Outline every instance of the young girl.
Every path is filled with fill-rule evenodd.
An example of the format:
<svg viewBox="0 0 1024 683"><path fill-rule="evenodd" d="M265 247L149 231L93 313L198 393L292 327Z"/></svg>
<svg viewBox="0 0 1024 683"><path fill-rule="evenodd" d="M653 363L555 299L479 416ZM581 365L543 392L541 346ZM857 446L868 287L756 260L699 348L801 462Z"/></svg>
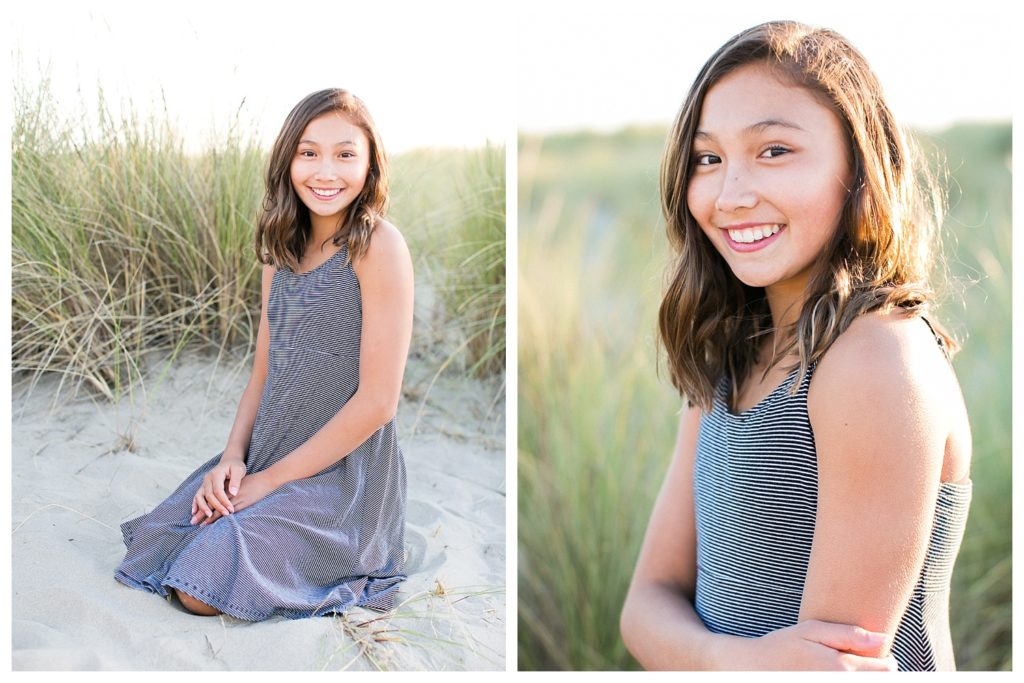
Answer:
<svg viewBox="0 0 1024 683"><path fill-rule="evenodd" d="M274 615L297 618L340 613L355 605L388 610L403 576L406 486L404 460L397 441L395 416L412 327L413 283L411 260L401 234L382 218L389 197L386 158L375 126L363 102L345 90L331 89L310 94L291 111L274 145L266 177L266 192L256 234L256 254L262 264L262 309L252 373L224 451L188 476L172 495L149 513L121 525L127 552L115 578L128 586L166 596L173 591L189 611L204 615L224 614L256 622Z"/></svg>
<svg viewBox="0 0 1024 683"><path fill-rule="evenodd" d="M656 502L622 614L621 626L626 645L645 668L713 669L953 669L948 617L949 583L970 500L970 432L960 388L948 360L953 345L928 318L930 249L938 218L934 203L929 214L902 136L863 57L839 34L790 22L774 22L751 28L728 41L703 67L674 124L662 168L663 210L677 257L660 310L659 327L673 384L685 399L674 457Z"/></svg>

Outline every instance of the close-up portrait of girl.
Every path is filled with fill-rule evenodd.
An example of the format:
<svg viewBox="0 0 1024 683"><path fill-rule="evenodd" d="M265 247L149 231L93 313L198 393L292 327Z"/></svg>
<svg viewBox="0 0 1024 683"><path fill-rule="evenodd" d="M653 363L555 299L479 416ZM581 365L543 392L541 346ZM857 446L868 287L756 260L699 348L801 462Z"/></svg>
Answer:
<svg viewBox="0 0 1024 683"><path fill-rule="evenodd" d="M626 14L610 2L583 13L561 5L543 5L547 22L520 21L521 40L533 46L521 60L518 204L518 666L524 670L1009 670L1012 664L1011 229L1013 96L989 65L1009 59L1012 40L997 3L981 0L967 12L950 2L923 8L868 0L863 7L789 0L769 5L743 0L722 7L637 1Z"/></svg>
<svg viewBox="0 0 1024 683"><path fill-rule="evenodd" d="M647 669L750 669L947 670L956 668L949 623L950 581L971 504L972 430L951 358L958 348L931 309L935 294L931 283L943 215L941 197L886 103L878 79L859 51L833 30L780 20L756 26L729 39L701 69L672 126L661 170L662 210L674 256L657 320L667 375L684 400L674 454L650 519L621 617L622 636L631 653Z"/></svg>

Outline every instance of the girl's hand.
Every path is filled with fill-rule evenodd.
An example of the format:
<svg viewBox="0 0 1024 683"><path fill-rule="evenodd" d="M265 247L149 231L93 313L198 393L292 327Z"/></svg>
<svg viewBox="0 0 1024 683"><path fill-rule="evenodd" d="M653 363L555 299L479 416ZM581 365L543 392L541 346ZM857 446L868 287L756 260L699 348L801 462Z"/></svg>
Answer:
<svg viewBox="0 0 1024 683"><path fill-rule="evenodd" d="M193 500L192 509L192 524L203 518L211 519L216 512L222 515L234 512L234 507L229 497L229 492L236 492L240 490L241 483L246 476L246 465L239 459L229 458L221 461L206 474L200 487Z"/></svg>
<svg viewBox="0 0 1024 683"><path fill-rule="evenodd" d="M239 511L254 504L278 488L280 484L268 475L266 471L249 474L242 479L237 493L230 496L231 509L229 513L224 512L219 509L214 510L212 514L204 519L204 514L193 514L192 523L202 520L200 526L211 524L224 515Z"/></svg>
<svg viewBox="0 0 1024 683"><path fill-rule="evenodd" d="M749 645L737 649L728 667L736 669L765 670L796 670L897 671L897 662L891 655L883 656L892 640L887 634L870 632L856 626L808 620L748 641Z"/></svg>

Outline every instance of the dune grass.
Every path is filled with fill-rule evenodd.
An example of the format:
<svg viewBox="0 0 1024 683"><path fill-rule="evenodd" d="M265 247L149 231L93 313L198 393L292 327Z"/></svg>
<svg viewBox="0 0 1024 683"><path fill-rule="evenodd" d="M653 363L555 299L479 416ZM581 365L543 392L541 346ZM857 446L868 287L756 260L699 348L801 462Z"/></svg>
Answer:
<svg viewBox="0 0 1024 683"><path fill-rule="evenodd" d="M670 457L680 401L656 370L655 320L668 248L659 212L657 174L666 128L633 128L609 136L585 133L521 138L519 156L519 607L519 669L636 669L637 665L625 650L618 633L618 617L653 502ZM953 580L951 618L958 668L981 670L1011 668L1010 415L1010 232L1009 125L956 127L924 141L945 154L951 179L950 210L943 232L951 284L938 315L965 344L955 363L967 403L974 435L974 496L968 526Z"/></svg>
<svg viewBox="0 0 1024 683"><path fill-rule="evenodd" d="M402 225L415 226L427 268L443 273L441 277L431 276L439 282L436 290L437 304L462 332L456 346L444 359L445 367L455 361L465 372L478 377L503 377L505 364L505 157L502 147L488 145L474 151L422 150L403 155L395 164L395 209L391 212Z"/></svg>
<svg viewBox="0 0 1024 683"><path fill-rule="evenodd" d="M260 270L253 244L267 151L256 145L256 131L234 124L226 137L196 153L187 153L182 138L164 118L139 116L130 105L112 106L101 100L94 116L62 116L44 77L37 82L16 81L13 104L12 159L12 363L16 378L34 382L43 372L59 373L63 390L76 394L82 389L113 401L143 377L147 353L176 357L184 348L250 353L254 345L260 306ZM444 295L436 298L436 315L466 347L469 359L458 367L480 374L504 373L504 202L503 149L490 148L404 154L394 159L393 216L405 233L418 267ZM434 170L417 164L430 153L445 158L445 172L432 183L416 184ZM463 249L450 254L437 248L440 238ZM453 228L444 235L429 229L432 221ZM463 355L458 343L441 361ZM500 160L501 178L493 176L495 159Z"/></svg>
<svg viewBox="0 0 1024 683"><path fill-rule="evenodd" d="M378 671L427 669L436 670L464 670L471 657L473 667L499 669L505 654L495 650L475 635L482 625L486 630L491 616L480 604L505 592L500 588L473 586L447 588L438 581L433 590L417 592L404 599L391 611L384 613L356 610L337 617L334 621L344 636L342 645L334 650L316 667L320 670L346 671L361 666Z"/></svg>

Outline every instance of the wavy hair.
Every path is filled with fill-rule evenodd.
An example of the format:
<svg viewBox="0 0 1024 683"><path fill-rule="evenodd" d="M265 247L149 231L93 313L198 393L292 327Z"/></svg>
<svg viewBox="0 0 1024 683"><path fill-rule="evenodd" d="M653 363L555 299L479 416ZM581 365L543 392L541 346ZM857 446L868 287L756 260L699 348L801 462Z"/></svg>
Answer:
<svg viewBox="0 0 1024 683"><path fill-rule="evenodd" d="M763 288L750 287L739 281L699 227L686 202L688 186L694 167L692 148L706 92L729 73L750 63L765 64L784 82L804 87L835 113L843 125L853 165L853 180L835 232L816 261L796 323L776 330L783 343L776 348L769 368L795 350L801 379L858 315L878 309L885 311L898 307L913 315L924 315L934 295L928 283L935 238L942 219L943 198L884 101L880 84L862 55L837 32L788 21L761 23L731 38L702 67L672 126L661 166L662 210L675 259L667 270L667 286L659 309L659 339L666 352L671 381L688 402L709 410L719 382L726 376L732 381L732 397L755 366L757 339L774 328ZM948 354L956 350L956 343L940 330Z"/></svg>
<svg viewBox="0 0 1024 683"><path fill-rule="evenodd" d="M387 159L376 127L365 104L356 96L343 89L333 88L318 91L306 96L289 113L273 146L265 176L265 194L257 225L255 244L258 260L262 263L296 269L311 236L311 223L308 209L302 202L292 186L290 170L302 133L312 120L332 112L344 113L366 133L370 147L369 167L363 190L349 206L331 239L335 245L348 244L348 259L358 259L366 252L376 220L383 217L388 205L388 170Z"/></svg>

